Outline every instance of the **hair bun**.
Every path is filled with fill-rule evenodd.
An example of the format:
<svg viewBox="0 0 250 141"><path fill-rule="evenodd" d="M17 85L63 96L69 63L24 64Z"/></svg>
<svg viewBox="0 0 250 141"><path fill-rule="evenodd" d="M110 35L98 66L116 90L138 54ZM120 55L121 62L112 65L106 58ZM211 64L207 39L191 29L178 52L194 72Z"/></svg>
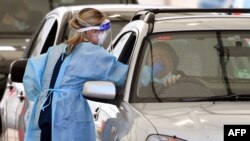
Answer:
<svg viewBox="0 0 250 141"><path fill-rule="evenodd" d="M77 29L81 28L81 25L80 25L78 20L76 16L72 18L69 23L72 28Z"/></svg>

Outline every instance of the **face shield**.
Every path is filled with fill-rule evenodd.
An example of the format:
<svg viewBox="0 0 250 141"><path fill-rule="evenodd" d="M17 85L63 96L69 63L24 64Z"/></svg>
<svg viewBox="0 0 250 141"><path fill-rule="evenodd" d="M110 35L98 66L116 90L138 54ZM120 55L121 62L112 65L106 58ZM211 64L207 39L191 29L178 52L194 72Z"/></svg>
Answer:
<svg viewBox="0 0 250 141"><path fill-rule="evenodd" d="M112 38L111 25L110 21L106 19L107 20L104 20L102 24L99 26L91 26L83 28L77 30L77 32L83 32L91 30L98 30L101 31L97 34L98 42L97 44L104 47L106 50L112 42Z"/></svg>

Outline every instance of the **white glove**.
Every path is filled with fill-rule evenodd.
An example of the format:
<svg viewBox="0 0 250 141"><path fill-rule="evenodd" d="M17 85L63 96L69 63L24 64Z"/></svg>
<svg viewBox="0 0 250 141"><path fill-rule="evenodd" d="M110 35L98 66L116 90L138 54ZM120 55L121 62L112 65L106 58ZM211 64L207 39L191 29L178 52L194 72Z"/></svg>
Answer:
<svg viewBox="0 0 250 141"><path fill-rule="evenodd" d="M182 77L181 76L180 74L174 74L169 77L167 78L169 79L165 79L165 81L163 83L164 86L166 87L174 85L177 81L178 80Z"/></svg>
<svg viewBox="0 0 250 141"><path fill-rule="evenodd" d="M172 74L172 72L169 73L164 77L162 79L154 78L154 82L159 83L166 87L174 85L177 81L178 80L180 79L181 75L179 74Z"/></svg>

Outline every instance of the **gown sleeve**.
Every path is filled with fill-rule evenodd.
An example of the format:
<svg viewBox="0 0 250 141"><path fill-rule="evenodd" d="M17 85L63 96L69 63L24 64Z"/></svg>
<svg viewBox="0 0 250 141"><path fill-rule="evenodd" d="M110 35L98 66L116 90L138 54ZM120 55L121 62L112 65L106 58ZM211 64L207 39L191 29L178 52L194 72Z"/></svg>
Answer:
<svg viewBox="0 0 250 141"><path fill-rule="evenodd" d="M25 71L23 79L23 82L25 93L29 100L34 101L42 89L42 79L45 67L47 60L47 53L40 55L39 56L28 59L28 60Z"/></svg>
<svg viewBox="0 0 250 141"><path fill-rule="evenodd" d="M109 65L109 68L106 74L107 76L108 81L111 81L115 83L115 85L120 86L124 85L125 81L127 77L128 69L128 65L122 63L118 61L117 61L115 57L113 57L113 58Z"/></svg>
<svg viewBox="0 0 250 141"><path fill-rule="evenodd" d="M117 60L117 58L108 52L104 51L103 52L98 55L100 55L102 56L100 61L103 65L104 63L106 67L98 67L105 69L100 72L106 72L102 75L104 75L104 80L110 81L114 83L117 86L123 86L127 78L128 69L128 65L126 64L124 64Z"/></svg>
<svg viewBox="0 0 250 141"><path fill-rule="evenodd" d="M61 76L63 80L62 79L61 85L64 87L70 87L70 88L74 87L74 89L81 88L82 88L83 83L87 81L108 81L112 82L117 86L123 86L127 77L128 67L129 66L118 61L116 57L110 53L106 51L103 47L95 45L91 43L85 42L79 44L75 47L73 52L68 56L69 63L67 65L65 69L65 72L63 76Z"/></svg>

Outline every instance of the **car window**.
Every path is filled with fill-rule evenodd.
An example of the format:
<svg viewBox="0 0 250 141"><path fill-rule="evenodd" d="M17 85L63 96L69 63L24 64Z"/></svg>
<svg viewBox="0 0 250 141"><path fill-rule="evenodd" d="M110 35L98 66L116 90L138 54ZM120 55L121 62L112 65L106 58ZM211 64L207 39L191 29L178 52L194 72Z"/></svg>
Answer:
<svg viewBox="0 0 250 141"><path fill-rule="evenodd" d="M136 41L136 33L132 32L131 33L131 34L127 40L126 43L123 48L121 53L120 54L119 58L118 59L119 61L125 64L129 64L129 62L131 55L132 52Z"/></svg>
<svg viewBox="0 0 250 141"><path fill-rule="evenodd" d="M118 59L125 45L132 34L132 32L128 32L124 34L114 43L113 47L114 49L113 48L113 53Z"/></svg>
<svg viewBox="0 0 250 141"><path fill-rule="evenodd" d="M56 32L57 32L57 28L58 24L55 18L51 17L52 18L47 19L44 24L40 30L39 34L35 37L32 46L31 44L31 48L30 55L33 56L31 57L36 56L47 51L48 47L52 46L55 40Z"/></svg>
<svg viewBox="0 0 250 141"><path fill-rule="evenodd" d="M136 92L133 96L132 101L144 100L149 101L181 101L187 98L219 96L231 94L249 94L250 90L249 86L250 84L250 36L249 31L211 31L209 32L192 32L170 33L162 33L148 37L147 42L144 47L142 58L140 60L140 65L139 74L136 74L138 79L137 83ZM180 74L181 76L180 80L176 82L173 86L166 86L164 82L175 74Z"/></svg>

